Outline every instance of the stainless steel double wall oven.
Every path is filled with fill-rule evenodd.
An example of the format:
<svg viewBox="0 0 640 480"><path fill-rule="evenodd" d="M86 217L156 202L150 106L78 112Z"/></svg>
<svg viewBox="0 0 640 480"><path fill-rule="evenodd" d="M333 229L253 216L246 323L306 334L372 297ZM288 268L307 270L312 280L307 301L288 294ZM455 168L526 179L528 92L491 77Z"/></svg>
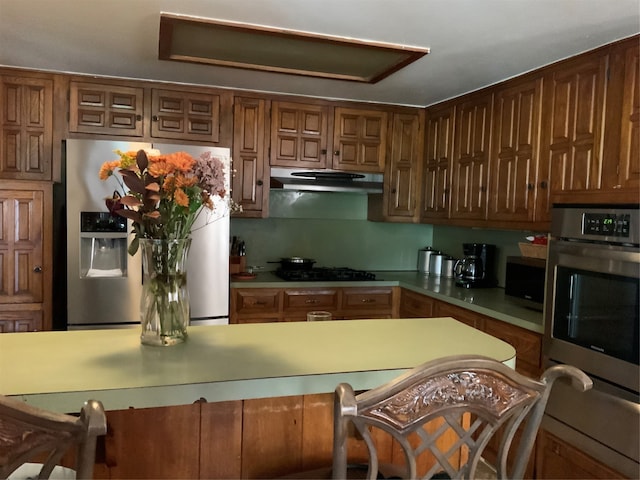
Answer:
<svg viewBox="0 0 640 480"><path fill-rule="evenodd" d="M596 206L570 205L554 208L549 246L545 311L544 357L547 365L562 363L574 365L589 374L594 381L594 390L580 394L562 383L553 389L543 427L630 478L639 478L640 391L639 346L640 209L638 205Z"/></svg>

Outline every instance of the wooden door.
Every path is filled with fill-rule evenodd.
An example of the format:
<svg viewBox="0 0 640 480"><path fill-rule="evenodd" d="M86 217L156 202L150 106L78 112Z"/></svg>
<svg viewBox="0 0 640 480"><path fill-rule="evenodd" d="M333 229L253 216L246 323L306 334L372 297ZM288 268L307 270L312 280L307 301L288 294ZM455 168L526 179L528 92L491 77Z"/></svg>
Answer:
<svg viewBox="0 0 640 480"><path fill-rule="evenodd" d="M266 119L266 100L253 98L236 97L234 101L233 164L232 199L243 207L243 212L235 216L259 218L268 216L268 202L269 186L266 182L266 177L269 173L266 153L267 147L265 143Z"/></svg>
<svg viewBox="0 0 640 480"><path fill-rule="evenodd" d="M328 122L329 108L321 105L309 105L285 102L273 102L272 107L271 148L270 162L271 166L317 168L322 169L326 168L328 132Z"/></svg>
<svg viewBox="0 0 640 480"><path fill-rule="evenodd" d="M549 186L548 195L540 195L538 199L538 207L541 212L550 212L550 197L561 198L563 194L583 193L597 191L602 185L603 112L605 101L605 85L608 57L600 53L580 57L578 60L563 63L549 73L545 78L545 99L543 124L545 128L541 150L541 184Z"/></svg>
<svg viewBox="0 0 640 480"><path fill-rule="evenodd" d="M636 40L633 45L627 48L625 54L625 66L622 109L619 174L619 183L613 188L633 189L637 191L640 186L640 48Z"/></svg>
<svg viewBox="0 0 640 480"><path fill-rule="evenodd" d="M51 243L52 214L51 209L51 186L49 182L6 181L6 187L0 190L0 331L33 331L51 328L51 292L50 287L52 280L50 247Z"/></svg>
<svg viewBox="0 0 640 480"><path fill-rule="evenodd" d="M387 127L388 117L387 113L383 111L373 111L339 107L334 110L333 160L332 165L333 169L348 171L384 173L385 164Z"/></svg>
<svg viewBox="0 0 640 480"><path fill-rule="evenodd" d="M531 80L499 90L495 95L494 118L494 130L492 138L492 160L490 186L490 202L488 219L498 221L534 221L538 161L539 157L541 107L542 97L542 78L536 78Z"/></svg>
<svg viewBox="0 0 640 480"><path fill-rule="evenodd" d="M454 125L455 105L448 105L444 107L439 107L427 110L426 131L426 152L423 169L422 184L421 218L425 220L436 218L447 218L450 212L451 190L451 175L454 140Z"/></svg>
<svg viewBox="0 0 640 480"><path fill-rule="evenodd" d="M394 113L392 123L391 153L387 169L388 187L387 198L388 216L403 218L410 221L417 213L419 178L419 169L423 148L423 130L420 115L416 114L406 114Z"/></svg>
<svg viewBox="0 0 640 480"><path fill-rule="evenodd" d="M71 81L70 86L70 101L69 131L73 132L136 137L143 137L143 108L144 92L142 88L121 85L99 84Z"/></svg>
<svg viewBox="0 0 640 480"><path fill-rule="evenodd" d="M221 100L220 95L169 90L152 89L151 118L151 136L155 138L162 138L199 141L218 145L220 138L220 118Z"/></svg>
<svg viewBox="0 0 640 480"><path fill-rule="evenodd" d="M492 94L484 94L464 100L456 109L456 121L455 142L453 164L453 176L454 192L452 200L452 206L451 217L461 219L485 219L487 214L489 151L491 142L492 107L493 99Z"/></svg>
<svg viewBox="0 0 640 480"><path fill-rule="evenodd" d="M0 84L0 178L27 180L50 180L53 142L53 80L44 78L1 76Z"/></svg>
<svg viewBox="0 0 640 480"><path fill-rule="evenodd" d="M2 287L0 291L0 304L39 303L43 301L43 283L42 279L43 259L43 236L44 192L14 189L8 190L2 189L0 193L0 211L2 218L0 225L0 253L2 269Z"/></svg>

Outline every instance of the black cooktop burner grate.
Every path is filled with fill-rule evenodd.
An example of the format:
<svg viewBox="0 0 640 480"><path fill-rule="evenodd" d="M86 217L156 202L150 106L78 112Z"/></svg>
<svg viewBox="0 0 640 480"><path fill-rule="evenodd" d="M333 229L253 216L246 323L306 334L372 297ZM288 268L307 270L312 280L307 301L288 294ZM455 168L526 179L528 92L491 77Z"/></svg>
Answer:
<svg viewBox="0 0 640 480"><path fill-rule="evenodd" d="M282 279L289 281L361 281L376 280L375 274L365 271L346 268L317 267L310 269L284 269L280 268L276 270L275 274Z"/></svg>

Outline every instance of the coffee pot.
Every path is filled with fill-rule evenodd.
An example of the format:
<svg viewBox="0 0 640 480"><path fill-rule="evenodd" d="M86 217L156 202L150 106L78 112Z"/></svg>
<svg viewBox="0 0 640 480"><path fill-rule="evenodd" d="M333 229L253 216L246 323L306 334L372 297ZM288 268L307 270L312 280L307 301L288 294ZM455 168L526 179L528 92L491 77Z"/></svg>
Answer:
<svg viewBox="0 0 640 480"><path fill-rule="evenodd" d="M486 287L493 287L497 285L497 281L495 277L495 245L472 243L463 243L463 250L465 257L457 261L454 267L454 272L456 280L456 285L467 288Z"/></svg>

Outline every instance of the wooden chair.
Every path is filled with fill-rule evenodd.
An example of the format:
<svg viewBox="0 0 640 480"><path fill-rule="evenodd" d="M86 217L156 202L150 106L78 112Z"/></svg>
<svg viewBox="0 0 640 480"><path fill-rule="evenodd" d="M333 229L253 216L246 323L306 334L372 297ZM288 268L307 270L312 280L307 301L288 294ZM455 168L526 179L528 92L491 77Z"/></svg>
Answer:
<svg viewBox="0 0 640 480"><path fill-rule="evenodd" d="M590 378L577 368L566 365L555 366L546 370L539 380L530 379L499 362L489 358L473 356L453 356L426 363L413 369L389 383L357 395L349 384L341 383L335 390L333 463L332 476L335 480L347 478L347 461L349 429L352 424L364 441L368 455L367 478L374 479L384 471L380 464L372 431L372 426L388 432L401 447L404 464L396 473L403 478L477 478L477 468L482 461L482 454L489 441L499 428L502 436L495 469L498 478L522 478L526 467L553 383L558 377L568 377L577 389L585 391L593 387ZM516 432L522 424L523 428L514 456L510 475L507 474L507 460ZM424 467L428 471L418 473L418 458L426 451L431 452L433 465ZM436 443L445 433L451 446L447 452L441 452Z"/></svg>
<svg viewBox="0 0 640 480"><path fill-rule="evenodd" d="M11 478L68 478L69 470L58 465L61 458L75 446L75 477L85 479L93 476L97 437L106 433L106 416L101 402L93 400L85 402L79 417L52 412L28 405L21 401L0 395L0 479ZM28 463L41 461L43 458L45 463Z"/></svg>

